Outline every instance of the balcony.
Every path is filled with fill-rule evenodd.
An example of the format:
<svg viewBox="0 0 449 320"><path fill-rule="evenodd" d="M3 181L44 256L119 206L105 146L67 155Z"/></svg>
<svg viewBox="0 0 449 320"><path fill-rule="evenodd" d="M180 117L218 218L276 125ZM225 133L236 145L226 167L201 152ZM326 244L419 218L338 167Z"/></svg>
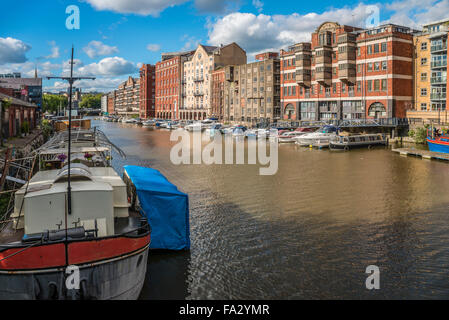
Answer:
<svg viewBox="0 0 449 320"><path fill-rule="evenodd" d="M204 81L204 80L203 76L199 76L197 77L196 77L193 79L195 83L196 82L200 82Z"/></svg>
<svg viewBox="0 0 449 320"><path fill-rule="evenodd" d="M354 84L356 80L356 65L354 64L340 64L339 66L338 75L339 78L342 82Z"/></svg>
<svg viewBox="0 0 449 320"><path fill-rule="evenodd" d="M446 84L447 82L447 78L445 77L433 77L429 80L431 80L431 84Z"/></svg>
<svg viewBox="0 0 449 320"><path fill-rule="evenodd" d="M311 58L312 58L311 54L298 54L295 59L296 61L296 67L310 67L311 65Z"/></svg>
<svg viewBox="0 0 449 320"><path fill-rule="evenodd" d="M296 82L301 86L310 87L311 83L311 75L310 70L306 69L301 69L303 70L297 70L296 73Z"/></svg>
<svg viewBox="0 0 449 320"><path fill-rule="evenodd" d="M447 49L447 44L443 45L443 44L439 45L435 45L431 46L431 50L432 54L434 52L446 51Z"/></svg>
<svg viewBox="0 0 449 320"><path fill-rule="evenodd" d="M332 55L333 51L332 47L328 46L321 46L315 48L315 64L331 64L332 62Z"/></svg>
<svg viewBox="0 0 449 320"><path fill-rule="evenodd" d="M330 86L332 83L332 68L326 67L320 67L316 69L315 74L315 78L317 82L325 86Z"/></svg>
<svg viewBox="0 0 449 320"><path fill-rule="evenodd" d="M431 67L432 69L445 68L447 67L447 61L432 61L431 63Z"/></svg>
<svg viewBox="0 0 449 320"><path fill-rule="evenodd" d="M315 63L316 65L321 64L331 64L332 62L332 53L328 54L330 53L323 52L323 54L318 56L317 54L315 57Z"/></svg>
<svg viewBox="0 0 449 320"><path fill-rule="evenodd" d="M196 91L196 93L195 91L193 95L196 96L204 96L204 93L200 91Z"/></svg>
<svg viewBox="0 0 449 320"><path fill-rule="evenodd" d="M352 33L344 33L338 36L338 44L351 43L355 43L356 41L356 34Z"/></svg>
<svg viewBox="0 0 449 320"><path fill-rule="evenodd" d="M446 100L446 93L431 93L430 98L432 100Z"/></svg>
<svg viewBox="0 0 449 320"><path fill-rule="evenodd" d="M356 58L356 47L350 46L341 46L343 47L339 47L338 56L338 60L339 62L351 60L355 60Z"/></svg>

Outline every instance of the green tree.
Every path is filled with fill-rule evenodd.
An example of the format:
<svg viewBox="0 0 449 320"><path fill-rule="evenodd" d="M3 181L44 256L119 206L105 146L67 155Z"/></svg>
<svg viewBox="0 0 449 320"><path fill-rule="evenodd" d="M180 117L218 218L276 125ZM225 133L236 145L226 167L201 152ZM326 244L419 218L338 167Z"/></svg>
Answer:
<svg viewBox="0 0 449 320"><path fill-rule="evenodd" d="M80 108L100 109L101 107L101 94L87 94L83 96L81 101L80 104Z"/></svg>
<svg viewBox="0 0 449 320"><path fill-rule="evenodd" d="M64 96L47 94L43 96L43 111L45 112L56 113L59 107L64 108L68 105L67 97Z"/></svg>

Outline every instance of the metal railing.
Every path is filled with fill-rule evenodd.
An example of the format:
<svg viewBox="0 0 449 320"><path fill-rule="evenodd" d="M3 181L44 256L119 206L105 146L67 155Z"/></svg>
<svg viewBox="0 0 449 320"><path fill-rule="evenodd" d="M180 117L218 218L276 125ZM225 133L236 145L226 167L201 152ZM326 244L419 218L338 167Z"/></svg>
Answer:
<svg viewBox="0 0 449 320"><path fill-rule="evenodd" d="M279 120L275 122L269 122L269 121L257 123L257 127L268 127L289 128L308 127L319 128L328 125L332 125L340 128L383 127L388 127L409 126L409 118L380 118L378 119L339 119L307 120L291 121Z"/></svg>
<svg viewBox="0 0 449 320"><path fill-rule="evenodd" d="M447 45L433 45L435 46L431 46L431 52L433 52L447 50Z"/></svg>
<svg viewBox="0 0 449 320"><path fill-rule="evenodd" d="M431 68L435 68L446 67L447 65L447 61L434 61L432 62L431 63Z"/></svg>
<svg viewBox="0 0 449 320"><path fill-rule="evenodd" d="M447 78L445 77L433 77L429 80L431 80L431 84L441 83L445 83L447 82Z"/></svg>
<svg viewBox="0 0 449 320"><path fill-rule="evenodd" d="M431 93L430 98L432 100L446 100L446 93Z"/></svg>

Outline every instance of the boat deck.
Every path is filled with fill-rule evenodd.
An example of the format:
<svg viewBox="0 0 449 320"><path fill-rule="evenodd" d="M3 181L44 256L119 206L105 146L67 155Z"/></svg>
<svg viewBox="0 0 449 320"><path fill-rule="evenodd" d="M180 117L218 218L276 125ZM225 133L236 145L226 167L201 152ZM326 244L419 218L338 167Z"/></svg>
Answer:
<svg viewBox="0 0 449 320"><path fill-rule="evenodd" d="M447 153L442 153L425 150L421 150L410 148L399 148L395 149L392 149L393 152L397 152L401 155L407 156L409 155L413 156L420 157L424 159L432 160L449 161L449 154Z"/></svg>

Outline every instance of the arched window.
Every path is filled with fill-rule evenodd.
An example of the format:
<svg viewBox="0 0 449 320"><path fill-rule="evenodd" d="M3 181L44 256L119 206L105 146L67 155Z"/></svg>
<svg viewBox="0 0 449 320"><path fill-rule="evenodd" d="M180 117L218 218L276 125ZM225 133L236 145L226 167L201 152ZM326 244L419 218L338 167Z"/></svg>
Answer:
<svg viewBox="0 0 449 320"><path fill-rule="evenodd" d="M288 119L292 119L292 117L295 113L295 109L293 105L292 104L288 104L285 108L284 114L288 116Z"/></svg>
<svg viewBox="0 0 449 320"><path fill-rule="evenodd" d="M382 117L386 117L386 110L385 106L381 103L380 102L376 102L370 105L368 112L368 116L376 118Z"/></svg>

